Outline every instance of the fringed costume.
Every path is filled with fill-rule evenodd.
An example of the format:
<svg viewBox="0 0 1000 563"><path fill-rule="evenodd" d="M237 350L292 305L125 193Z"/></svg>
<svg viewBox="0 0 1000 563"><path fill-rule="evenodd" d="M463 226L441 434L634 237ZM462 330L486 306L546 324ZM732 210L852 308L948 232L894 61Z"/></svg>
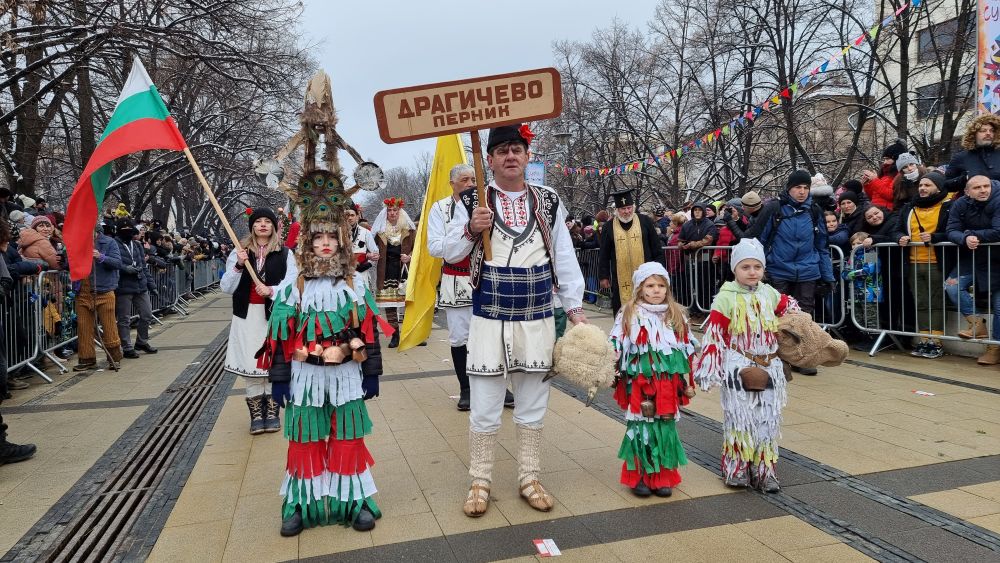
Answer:
<svg viewBox="0 0 1000 563"><path fill-rule="evenodd" d="M777 358L779 317L787 311L798 311L798 306L794 300L762 282L752 289L732 281L724 283L712 305L703 341L703 352L695 374L695 379L703 390L720 385L724 424L721 465L727 484L739 486L748 484L762 487L768 482L777 483L775 467L778 457L778 439L780 435L781 411L787 401L786 383L781 360ZM769 380L764 391L746 391L741 383L740 370L752 366L759 367L767 372Z"/></svg>
<svg viewBox="0 0 1000 563"><path fill-rule="evenodd" d="M618 376L614 389L615 400L625 410L626 430L618 455L623 461L620 482L633 490L641 482L653 491L664 488L672 488L682 482L678 467L688 463L675 426L682 406L689 403L684 389L694 384L691 378L691 359L694 349L686 334L680 338L668 321L663 318L669 306L637 303L628 327L624 327L623 312L619 313L609 336L619 357L617 365ZM645 400L653 402L644 409L642 404Z"/></svg>

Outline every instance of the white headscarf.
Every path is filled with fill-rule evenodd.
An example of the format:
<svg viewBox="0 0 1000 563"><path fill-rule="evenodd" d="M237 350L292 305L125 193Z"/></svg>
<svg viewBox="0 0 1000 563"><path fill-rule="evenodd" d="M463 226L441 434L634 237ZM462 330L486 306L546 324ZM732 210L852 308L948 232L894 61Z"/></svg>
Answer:
<svg viewBox="0 0 1000 563"><path fill-rule="evenodd" d="M387 207L384 206L371 225L371 232L375 235L384 231L387 223ZM402 208L400 208L400 219L396 222L405 224L410 231L415 230L416 226L410 218L407 212Z"/></svg>

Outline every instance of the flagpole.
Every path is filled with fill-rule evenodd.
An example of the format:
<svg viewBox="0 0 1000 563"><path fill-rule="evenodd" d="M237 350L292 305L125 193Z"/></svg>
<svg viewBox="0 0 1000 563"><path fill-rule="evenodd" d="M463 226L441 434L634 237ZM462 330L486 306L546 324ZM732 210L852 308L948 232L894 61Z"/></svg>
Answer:
<svg viewBox="0 0 1000 563"><path fill-rule="evenodd" d="M481 207L489 208L489 203L486 198L484 186L484 170L482 164L482 154L480 136L478 129L474 129L470 131L470 141L472 146L474 166L476 181L477 199ZM488 228L482 232L482 240L485 261L492 260L490 233L491 228Z"/></svg>
<svg viewBox="0 0 1000 563"><path fill-rule="evenodd" d="M236 250L243 250L240 244L239 239L233 230L214 194L189 148L185 146L183 151L195 173L217 214L220 219L223 226L233 243ZM249 259L243 262L246 269L255 283L261 283ZM278 228L275 224L274 228Z"/></svg>

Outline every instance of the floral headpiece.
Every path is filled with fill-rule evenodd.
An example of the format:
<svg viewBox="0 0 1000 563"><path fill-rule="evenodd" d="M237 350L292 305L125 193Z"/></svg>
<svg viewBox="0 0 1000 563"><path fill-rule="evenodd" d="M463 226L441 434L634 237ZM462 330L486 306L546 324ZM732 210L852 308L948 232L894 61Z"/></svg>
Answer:
<svg viewBox="0 0 1000 563"><path fill-rule="evenodd" d="M531 142L535 135L530 129L528 124L522 124L518 130L520 135L530 147Z"/></svg>
<svg viewBox="0 0 1000 563"><path fill-rule="evenodd" d="M382 200L386 207L393 207L402 208L404 205L404 198L391 197Z"/></svg>

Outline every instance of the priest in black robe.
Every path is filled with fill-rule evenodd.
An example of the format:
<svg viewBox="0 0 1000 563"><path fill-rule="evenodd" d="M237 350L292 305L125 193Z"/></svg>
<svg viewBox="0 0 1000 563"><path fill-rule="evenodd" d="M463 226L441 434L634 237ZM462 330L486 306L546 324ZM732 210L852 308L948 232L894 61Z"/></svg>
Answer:
<svg viewBox="0 0 1000 563"><path fill-rule="evenodd" d="M603 225L599 238L600 248L598 263L598 274L601 289L611 289L613 311L616 315L623 301L631 298L634 292L632 285L632 274L639 265L646 262L655 261L665 265L665 255L653 220L649 217L635 212L634 190L626 190L612 194L615 206L615 215Z"/></svg>

